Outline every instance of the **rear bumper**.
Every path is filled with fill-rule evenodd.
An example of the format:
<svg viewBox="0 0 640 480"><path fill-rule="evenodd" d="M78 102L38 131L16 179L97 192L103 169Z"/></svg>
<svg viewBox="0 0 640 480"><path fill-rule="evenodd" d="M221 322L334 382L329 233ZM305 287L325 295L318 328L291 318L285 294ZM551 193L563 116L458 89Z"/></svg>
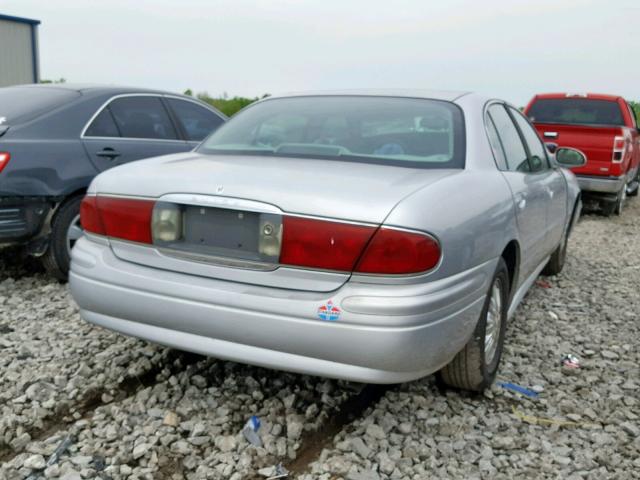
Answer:
<svg viewBox="0 0 640 480"><path fill-rule="evenodd" d="M626 184L626 176L616 177L604 177L580 175L576 175L581 190L587 192L610 193L616 194L621 191L622 187Z"/></svg>
<svg viewBox="0 0 640 480"><path fill-rule="evenodd" d="M170 272L126 262L114 256L109 247L84 238L77 242L72 253L70 288L85 320L112 330L172 347L224 359L295 372L371 383L393 383L413 380L432 373L448 363L470 338L481 312L486 292L496 264L493 260L451 278L422 284L385 286L348 282L336 291L327 293L298 291L255 286ZM342 310L338 321L325 321L318 318L317 309L331 300Z"/></svg>
<svg viewBox="0 0 640 480"><path fill-rule="evenodd" d="M26 198L0 197L0 245L19 244L24 243L38 235L41 231L45 223L48 214L51 208L50 203L44 199L32 198Z"/></svg>

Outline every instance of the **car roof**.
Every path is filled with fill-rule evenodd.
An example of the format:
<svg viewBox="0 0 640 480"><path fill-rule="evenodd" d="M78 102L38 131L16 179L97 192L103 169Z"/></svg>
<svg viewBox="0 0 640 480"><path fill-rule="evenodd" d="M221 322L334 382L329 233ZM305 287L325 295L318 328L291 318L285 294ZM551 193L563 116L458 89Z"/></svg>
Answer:
<svg viewBox="0 0 640 480"><path fill-rule="evenodd" d="M332 90L299 92L293 92L274 95L268 98L281 98L305 96L370 96L393 97L418 98L442 100L452 102L463 96L471 94L471 92L463 91L430 90L428 89L348 89L346 90Z"/></svg>
<svg viewBox="0 0 640 480"><path fill-rule="evenodd" d="M552 93L536 94L535 99L553 99L576 98L582 98L600 100L610 100L615 101L623 97L616 95L606 94L592 93L563 93Z"/></svg>
<svg viewBox="0 0 640 480"><path fill-rule="evenodd" d="M31 84L17 85L4 88L17 88L40 89L53 89L73 91L86 94L121 93L133 92L138 93L146 93L169 94L182 96L181 94L165 91L136 87L115 86L111 85L89 84L61 83L54 83L50 84Z"/></svg>

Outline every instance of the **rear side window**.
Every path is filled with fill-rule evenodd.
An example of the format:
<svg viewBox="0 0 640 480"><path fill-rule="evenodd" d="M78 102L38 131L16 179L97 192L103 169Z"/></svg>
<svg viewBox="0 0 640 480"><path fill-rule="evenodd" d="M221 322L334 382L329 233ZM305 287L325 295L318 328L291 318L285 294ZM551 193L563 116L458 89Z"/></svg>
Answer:
<svg viewBox="0 0 640 480"><path fill-rule="evenodd" d="M0 120L0 124L5 125L15 125L29 121L58 107L64 104L72 101L81 96L79 92L67 89L51 87L10 87L6 88L0 88Z"/></svg>
<svg viewBox="0 0 640 480"><path fill-rule="evenodd" d="M488 111L497 131L506 158L508 170L524 172L529 171L529 164L526 151L516 127L508 113L502 105L495 104L489 107Z"/></svg>
<svg viewBox="0 0 640 480"><path fill-rule="evenodd" d="M556 99L542 99L536 100L528 111L528 115L531 121L541 123L568 124L624 126L624 120L620 107L617 102L613 101L582 98L560 98Z"/></svg>
<svg viewBox="0 0 640 480"><path fill-rule="evenodd" d="M549 165L546 153L546 149L538 135L537 131L534 129L521 113L512 108L510 108L511 113L524 137L530 153L530 167L532 172L537 172L548 169Z"/></svg>
<svg viewBox="0 0 640 480"><path fill-rule="evenodd" d="M122 137L131 138L159 139L172 140L178 138L176 131L160 98L152 96L134 96L130 97L122 97L114 100L108 105L111 112Z"/></svg>
<svg viewBox="0 0 640 480"><path fill-rule="evenodd" d="M218 128L224 121L220 116L209 110L192 102L172 98L168 98L167 100L180 122L188 140L193 141L200 141Z"/></svg>
<svg viewBox="0 0 640 480"><path fill-rule="evenodd" d="M119 137L120 135L112 115L108 107L102 110L87 129L84 135L88 137Z"/></svg>

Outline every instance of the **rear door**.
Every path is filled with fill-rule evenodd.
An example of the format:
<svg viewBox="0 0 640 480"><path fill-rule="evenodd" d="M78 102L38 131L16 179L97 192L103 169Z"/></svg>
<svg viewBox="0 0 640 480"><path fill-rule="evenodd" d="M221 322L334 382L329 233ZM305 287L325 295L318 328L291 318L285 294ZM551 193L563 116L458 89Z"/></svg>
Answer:
<svg viewBox="0 0 640 480"><path fill-rule="evenodd" d="M160 95L138 94L116 96L97 113L88 125L82 135L83 144L92 161L100 171L125 163L146 158L191 150L192 146L182 138Z"/></svg>
<svg viewBox="0 0 640 480"><path fill-rule="evenodd" d="M567 216L567 186L564 176L558 168L552 168L546 150L535 129L521 113L510 106L508 109L515 121L521 133L529 154L531 168L530 177L542 185L547 196L546 223L547 233L545 237L545 241L547 252L553 251L559 243L563 234Z"/></svg>
<svg viewBox="0 0 640 480"><path fill-rule="evenodd" d="M226 119L215 112L196 102L179 98L166 96L165 99L176 120L179 128L187 141L193 148L199 144L202 140L212 133L224 123Z"/></svg>
<svg viewBox="0 0 640 480"><path fill-rule="evenodd" d="M536 180L536 174L532 173L527 150L520 134L504 105L499 103L495 103L488 107L486 122L493 149L499 165L503 165L503 174L511 189L514 201L522 253L521 258L521 274L523 279L529 276L542 261L547 254L546 239L547 229L546 220L548 200L548 194L544 184Z"/></svg>

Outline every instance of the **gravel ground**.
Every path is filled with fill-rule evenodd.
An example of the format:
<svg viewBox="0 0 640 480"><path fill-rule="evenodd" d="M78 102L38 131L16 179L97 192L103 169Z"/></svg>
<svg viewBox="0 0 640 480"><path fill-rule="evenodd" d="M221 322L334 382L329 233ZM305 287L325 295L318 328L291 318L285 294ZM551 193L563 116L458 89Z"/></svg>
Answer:
<svg viewBox="0 0 640 480"><path fill-rule="evenodd" d="M93 327L81 321L65 286L47 278L34 261L22 259L16 250L3 251L0 264L0 479L44 478L79 479L254 479L272 476L279 462L292 472L288 478L338 480L454 478L500 478L627 479L640 478L640 324L636 313L640 310L640 256L636 255L640 221L640 200L630 202L622 217L608 218L595 215L584 216L570 242L568 262L562 275L539 280L508 327L506 349L498 380L525 386L540 393L535 399L496 386L481 396L440 390L432 377L386 389L278 372L180 353ZM251 445L241 433L242 427L253 414L260 418L261 446ZM561 367L560 358L568 352L580 358L580 369ZM65 438L68 446L53 465L45 464Z"/></svg>

